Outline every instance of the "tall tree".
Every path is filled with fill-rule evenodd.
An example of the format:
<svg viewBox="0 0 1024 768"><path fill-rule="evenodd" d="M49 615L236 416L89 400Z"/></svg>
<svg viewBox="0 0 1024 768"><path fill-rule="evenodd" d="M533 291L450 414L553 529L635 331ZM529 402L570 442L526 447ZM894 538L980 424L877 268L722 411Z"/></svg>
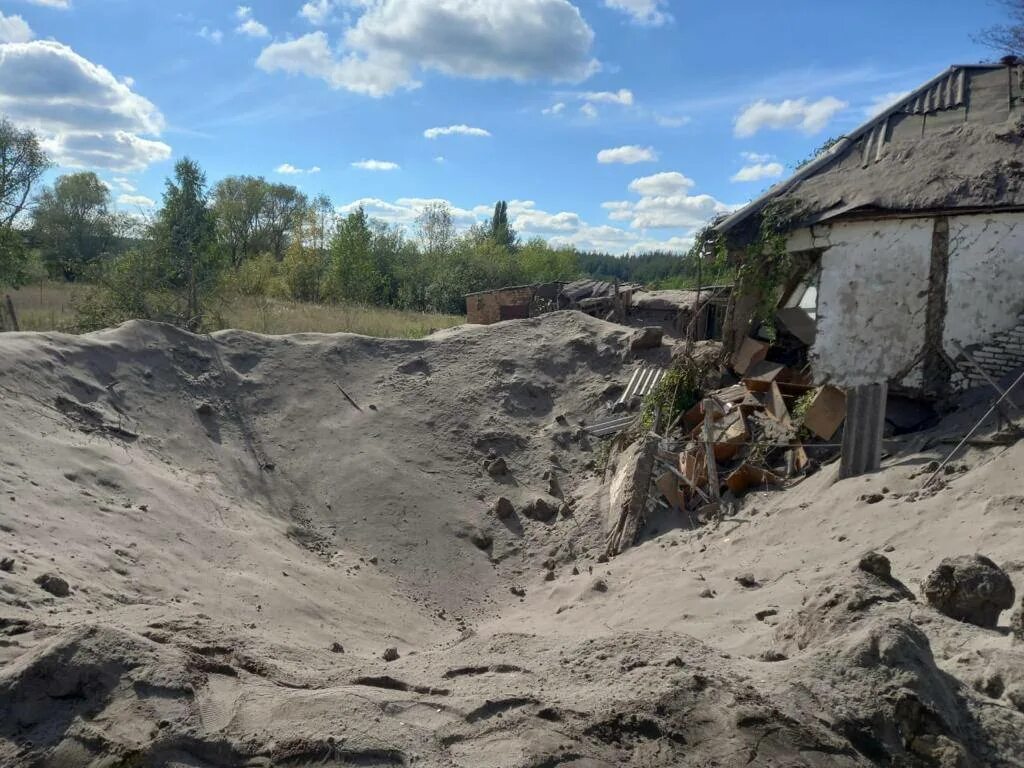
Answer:
<svg viewBox="0 0 1024 768"><path fill-rule="evenodd" d="M53 187L42 191L38 197L32 213L33 236L40 247L43 258L51 273L70 281L80 277L87 267L112 250L115 244L115 221L109 209L110 193L94 172L80 172L59 177Z"/></svg>
<svg viewBox="0 0 1024 768"><path fill-rule="evenodd" d="M443 203L431 203L424 208L416 218L419 237L424 254L429 257L436 257L448 255L454 247L456 241L454 222L449 207Z"/></svg>
<svg viewBox="0 0 1024 768"><path fill-rule="evenodd" d="M517 234L510 224L508 216L508 206L507 202L502 200L496 203L489 229L489 236L494 242L511 250L517 246Z"/></svg>
<svg viewBox="0 0 1024 768"><path fill-rule="evenodd" d="M269 185L264 205L261 231L271 252L278 261L282 259L291 239L299 231L308 206L308 198L294 186L282 184Z"/></svg>
<svg viewBox="0 0 1024 768"><path fill-rule="evenodd" d="M202 323L202 298L216 275L216 265L213 253L214 233L214 220L208 206L205 175L195 161L185 158L176 163L174 179L167 179L162 208L153 227L153 239L166 270L169 286L182 294L184 301L183 326L195 331Z"/></svg>
<svg viewBox="0 0 1024 768"><path fill-rule="evenodd" d="M6 119L0 118L0 285L17 285L23 278L26 253L22 234L16 225L29 204L33 188L51 165L36 136L32 131L19 129Z"/></svg>
<svg viewBox="0 0 1024 768"><path fill-rule="evenodd" d="M373 235L369 220L362 207L358 207L340 221L332 239L327 289L332 298L373 304L377 299L384 280L376 266L372 249Z"/></svg>
<svg viewBox="0 0 1024 768"><path fill-rule="evenodd" d="M1000 0L1006 11L1009 19L1006 23L988 28L975 35L975 41L1008 55L1024 57L1024 0Z"/></svg>
<svg viewBox="0 0 1024 768"><path fill-rule="evenodd" d="M231 176L223 179L214 186L212 207L216 220L217 238L236 267L243 259L253 256L261 250L260 236L263 216L269 191L269 185L264 179L250 176Z"/></svg>

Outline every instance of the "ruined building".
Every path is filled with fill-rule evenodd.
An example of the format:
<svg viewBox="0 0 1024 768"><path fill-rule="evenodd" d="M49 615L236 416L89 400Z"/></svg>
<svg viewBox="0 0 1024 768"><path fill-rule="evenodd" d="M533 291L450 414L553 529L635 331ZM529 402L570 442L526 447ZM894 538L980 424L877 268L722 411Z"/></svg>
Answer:
<svg viewBox="0 0 1024 768"><path fill-rule="evenodd" d="M999 64L954 66L886 109L755 201L717 224L716 229L735 259L755 258L750 245L764 241L764 221L783 233L786 255L798 268L782 289L776 325L783 341L792 346L804 343L815 379L850 390L852 431L874 447L887 387L935 399L1024 366L1024 66L1011 58ZM759 330L749 322L756 299L737 299L730 336L734 346ZM858 410L857 399L875 405Z"/></svg>

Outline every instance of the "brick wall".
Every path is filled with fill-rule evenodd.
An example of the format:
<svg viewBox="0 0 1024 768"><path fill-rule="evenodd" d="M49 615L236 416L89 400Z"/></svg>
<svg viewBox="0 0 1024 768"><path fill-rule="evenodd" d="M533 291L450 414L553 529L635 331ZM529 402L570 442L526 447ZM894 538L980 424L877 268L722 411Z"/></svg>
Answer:
<svg viewBox="0 0 1024 768"><path fill-rule="evenodd" d="M1018 323L1016 327L995 335L986 343L969 347L965 350L992 380L998 381L1007 374L1024 368L1024 312L1018 316ZM956 391L964 391L986 383L984 378L968 361L957 359L958 369L951 377L951 387Z"/></svg>
<svg viewBox="0 0 1024 768"><path fill-rule="evenodd" d="M529 305L533 298L535 290L534 286L524 286L479 293L471 294L466 297L467 305L467 322L473 324L491 324L501 320L501 306L513 306L520 307Z"/></svg>

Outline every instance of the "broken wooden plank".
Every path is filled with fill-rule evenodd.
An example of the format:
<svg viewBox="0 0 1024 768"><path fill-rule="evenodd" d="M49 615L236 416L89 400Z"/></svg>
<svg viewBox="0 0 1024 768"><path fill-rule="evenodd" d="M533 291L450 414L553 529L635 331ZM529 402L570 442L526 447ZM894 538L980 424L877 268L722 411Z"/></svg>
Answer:
<svg viewBox="0 0 1024 768"><path fill-rule="evenodd" d="M703 432L706 463L709 483L708 484L711 497L717 503L720 498L720 485L715 454L712 430L717 406L714 400L707 397L703 402L704 412L704 419Z"/></svg>
<svg viewBox="0 0 1024 768"><path fill-rule="evenodd" d="M742 376L755 365L765 360L771 344L748 337L743 340L740 347L733 355L731 360L732 368L738 375Z"/></svg>
<svg viewBox="0 0 1024 768"><path fill-rule="evenodd" d="M726 477L725 484L734 494L741 494L752 486L759 485L780 485L783 480L767 469L744 463Z"/></svg>
<svg viewBox="0 0 1024 768"><path fill-rule="evenodd" d="M823 440L828 440L832 438L846 417L846 394L840 389L831 385L826 385L820 389L805 413L803 425Z"/></svg>

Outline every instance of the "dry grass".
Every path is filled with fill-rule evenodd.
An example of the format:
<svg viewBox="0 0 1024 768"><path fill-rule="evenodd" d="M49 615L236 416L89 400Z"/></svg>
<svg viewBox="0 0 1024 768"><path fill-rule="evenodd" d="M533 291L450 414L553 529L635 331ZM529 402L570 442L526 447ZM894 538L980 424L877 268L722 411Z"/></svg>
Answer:
<svg viewBox="0 0 1024 768"><path fill-rule="evenodd" d="M312 304L254 297L242 297L229 301L218 309L221 315L220 327L242 329L267 334L283 334L303 332L321 332L325 333L348 332L387 338L419 338L433 331L465 323L465 316L404 311L372 306ZM43 331L66 330L74 325L73 299L84 287L61 283L46 282L10 292L23 331Z"/></svg>
<svg viewBox="0 0 1024 768"><path fill-rule="evenodd" d="M406 311L380 307L345 304L314 304L256 297L242 297L229 302L221 311L223 327L244 329L267 334L283 334L303 332L321 332L325 333L348 332L383 338L419 338L437 330L465 323L465 316Z"/></svg>
<svg viewBox="0 0 1024 768"><path fill-rule="evenodd" d="M26 286L18 290L8 291L13 301L21 330L26 331L45 331L66 330L74 321L73 298L84 288L72 284L56 282L45 282L34 285Z"/></svg>

